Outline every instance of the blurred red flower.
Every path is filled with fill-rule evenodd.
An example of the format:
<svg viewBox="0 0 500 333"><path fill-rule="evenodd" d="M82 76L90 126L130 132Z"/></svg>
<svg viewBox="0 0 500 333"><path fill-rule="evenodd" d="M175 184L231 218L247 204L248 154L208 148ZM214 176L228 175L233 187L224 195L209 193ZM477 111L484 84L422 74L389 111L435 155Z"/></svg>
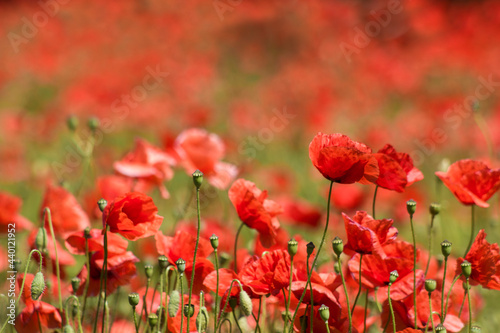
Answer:
<svg viewBox="0 0 500 333"><path fill-rule="evenodd" d="M15 230L20 231L26 229L31 229L33 226L31 222L19 214L19 212L22 203L21 199L4 192L0 192L0 233L6 233L10 229L14 229L7 226L10 224L15 224Z"/></svg>
<svg viewBox="0 0 500 333"><path fill-rule="evenodd" d="M491 169L483 162L466 159L455 162L451 165L446 172L437 172L435 173L450 190L461 203L465 205L475 205L485 208L490 206L487 202L500 187L500 169Z"/></svg>
<svg viewBox="0 0 500 333"><path fill-rule="evenodd" d="M345 135L337 133L329 135L328 134L318 133L311 142L309 148L309 156L313 164L320 172L323 176L329 180L340 183L347 184L358 182L363 183L374 183L377 179L379 173L377 160L372 154L371 149L363 144L352 140Z"/></svg>
<svg viewBox="0 0 500 333"><path fill-rule="evenodd" d="M74 232L83 230L91 225L88 217L72 194L62 187L58 187L50 185L47 188L41 205L40 216L43 217L45 207L50 208L54 232L64 237ZM45 227L50 231L47 215L45 218Z"/></svg>
<svg viewBox="0 0 500 333"><path fill-rule="evenodd" d="M469 280L472 286L479 284L484 288L500 290L500 251L497 243L491 244L486 240L486 234L482 228L479 232L465 258L465 259L471 263L472 273ZM457 259L455 274L457 275L461 273L461 265L464 260L464 258ZM461 279L465 281L465 276Z"/></svg>
<svg viewBox="0 0 500 333"><path fill-rule="evenodd" d="M241 221L249 227L258 231L260 235L260 240L263 246L267 248L271 246L275 243L276 231L279 227L279 220L275 217L283 212L282 207L275 202L267 199L267 191L262 191L256 187L254 183L240 178L233 183L228 193L229 198L236 210Z"/></svg>
<svg viewBox="0 0 500 333"><path fill-rule="evenodd" d="M283 197L277 201L283 208L283 217L293 225L304 226L309 226L314 227L319 225L322 215L322 211L308 202L304 200L300 200L289 197Z"/></svg>
<svg viewBox="0 0 500 333"><path fill-rule="evenodd" d="M379 176L376 182L377 185L383 188L399 192L403 192L406 186L408 186L415 182L423 179L424 177L421 171L414 167L412 158L407 153L398 153L390 144L386 144L383 148L379 150L377 154L374 154L378 161L379 172Z"/></svg>
<svg viewBox="0 0 500 333"><path fill-rule="evenodd" d="M175 163L175 159L165 152L142 139L136 139L135 145L134 149L123 158L113 164L115 171L120 174L137 180L134 186L134 191L147 192L151 186L158 186L163 198L169 198L169 193L165 187L164 182L172 178L174 173L172 167Z"/></svg>
<svg viewBox="0 0 500 333"><path fill-rule="evenodd" d="M84 232L80 231L70 235L67 237L65 243L66 247L70 253L78 255L85 255L85 239ZM113 233L110 233L106 236L108 237L107 242L108 253L113 254L118 254L126 252L128 245L128 241ZM90 237L88 240L88 249L90 253L100 251L104 251L104 236L101 229L90 229Z"/></svg>

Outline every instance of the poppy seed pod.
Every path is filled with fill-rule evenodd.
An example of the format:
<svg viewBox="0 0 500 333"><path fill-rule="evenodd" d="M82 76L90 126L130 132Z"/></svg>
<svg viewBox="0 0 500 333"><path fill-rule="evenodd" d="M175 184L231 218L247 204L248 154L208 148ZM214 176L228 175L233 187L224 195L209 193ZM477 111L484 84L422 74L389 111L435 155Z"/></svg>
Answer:
<svg viewBox="0 0 500 333"><path fill-rule="evenodd" d="M185 270L186 262L181 258L179 258L176 262L177 268L180 274L183 274Z"/></svg>
<svg viewBox="0 0 500 333"><path fill-rule="evenodd" d="M315 246L313 242L309 242L306 246L307 250L307 254L308 256L312 255L313 252L315 248Z"/></svg>
<svg viewBox="0 0 500 333"><path fill-rule="evenodd" d="M72 316L74 319L77 315L79 311L79 308L77 304L75 303L73 303L72 306Z"/></svg>
<svg viewBox="0 0 500 333"><path fill-rule="evenodd" d="M97 130L99 127L100 123L99 119L95 117L90 117L87 123L87 126L93 131Z"/></svg>
<svg viewBox="0 0 500 333"><path fill-rule="evenodd" d="M342 239L337 236L332 240L332 247L334 252L338 257L343 251L343 249L344 247Z"/></svg>
<svg viewBox="0 0 500 333"><path fill-rule="evenodd" d="M79 288L80 284L81 281L80 278L76 277L75 277L71 280L71 284L73 292L73 293L77 294L76 293Z"/></svg>
<svg viewBox="0 0 500 333"><path fill-rule="evenodd" d="M435 280L431 279L427 279L426 281L425 279L425 288L427 292L431 293L436 289L437 285Z"/></svg>
<svg viewBox="0 0 500 333"><path fill-rule="evenodd" d="M239 295L240 306L243 314L246 316L251 316L252 314L252 303L251 299L246 291L242 290Z"/></svg>
<svg viewBox="0 0 500 333"><path fill-rule="evenodd" d="M79 122L77 117L73 115L72 115L67 118L66 123L69 130L73 132L74 131L77 129L78 125Z"/></svg>
<svg viewBox="0 0 500 333"><path fill-rule="evenodd" d="M149 279L151 279L153 275L154 269L152 265L145 265L144 268L146 277Z"/></svg>
<svg viewBox="0 0 500 333"><path fill-rule="evenodd" d="M185 317L191 318L194 314L194 305L192 304L188 305L187 303L185 306L184 304L184 310L183 312Z"/></svg>
<svg viewBox="0 0 500 333"><path fill-rule="evenodd" d="M206 332L208 326L209 316L207 308L203 305L200 309L196 318L196 326L198 333L202 333Z"/></svg>
<svg viewBox="0 0 500 333"><path fill-rule="evenodd" d="M430 208L429 206L429 211L432 216L435 216L439 214L440 213L441 205L438 203L431 203Z"/></svg>
<svg viewBox="0 0 500 333"><path fill-rule="evenodd" d="M154 327L157 325L158 321L158 316L154 313L150 313L148 317L148 322L152 331L154 331Z"/></svg>
<svg viewBox="0 0 500 333"><path fill-rule="evenodd" d="M91 233L91 229L92 228L88 227L84 229L84 237L85 239L89 239L92 238Z"/></svg>
<svg viewBox="0 0 500 333"><path fill-rule="evenodd" d="M412 217L416 210L416 206L417 204L415 200L411 199L409 200L408 200L406 204L407 206L407 210L410 216Z"/></svg>
<svg viewBox="0 0 500 333"><path fill-rule="evenodd" d="M46 248L47 242L47 233L44 227L40 227L38 231L35 240L35 245L37 249L42 250Z"/></svg>
<svg viewBox="0 0 500 333"><path fill-rule="evenodd" d="M398 279L399 275L397 271L398 270L393 270L395 271L391 271L390 274L389 280L391 284L395 282Z"/></svg>
<svg viewBox="0 0 500 333"><path fill-rule="evenodd" d="M447 333L447 331L445 327L444 327L441 323L439 324L435 327L435 331L438 332L443 333Z"/></svg>
<svg viewBox="0 0 500 333"><path fill-rule="evenodd" d="M65 325L63 328L63 333L74 333L74 329L69 325Z"/></svg>
<svg viewBox="0 0 500 333"><path fill-rule="evenodd" d="M323 304L323 305L320 306L319 311L320 316L323 321L326 322L329 320L330 312L329 307Z"/></svg>
<svg viewBox="0 0 500 333"><path fill-rule="evenodd" d="M481 333L482 329L481 331L481 327L477 326L472 326L471 328L471 332L474 333Z"/></svg>
<svg viewBox="0 0 500 333"><path fill-rule="evenodd" d="M298 243L295 239L291 239L288 243L288 252L290 255L292 257L296 255L298 250Z"/></svg>
<svg viewBox="0 0 500 333"><path fill-rule="evenodd" d="M217 235L213 234L212 235L210 238L210 241L211 245L214 250L217 250L219 245L219 239Z"/></svg>
<svg viewBox="0 0 500 333"><path fill-rule="evenodd" d="M176 316L179 310L180 304L180 295L179 291L173 289L170 293L169 298L168 311L168 315L172 318Z"/></svg>
<svg viewBox="0 0 500 333"><path fill-rule="evenodd" d="M102 198L97 202L99 208L101 212L103 212L107 205L108 204L106 200Z"/></svg>
<svg viewBox="0 0 500 333"><path fill-rule="evenodd" d="M158 262L161 270L163 270L167 268L169 264L168 258L165 256L163 255L158 257Z"/></svg>
<svg viewBox="0 0 500 333"><path fill-rule="evenodd" d="M461 265L462 274L467 278L469 278L472 272L472 270L471 263L466 260L462 262Z"/></svg>
<svg viewBox="0 0 500 333"><path fill-rule="evenodd" d="M447 258L451 253L452 247L452 243L446 240L444 240L441 244L441 250L444 257Z"/></svg>
<svg viewBox="0 0 500 333"><path fill-rule="evenodd" d="M198 190L200 188L203 182L203 174L200 170L196 170L192 175L194 184Z"/></svg>
<svg viewBox="0 0 500 333"><path fill-rule="evenodd" d="M136 307L139 303L140 298L139 294L134 292L135 293L131 293L128 295L128 299L129 303L132 307Z"/></svg>
<svg viewBox="0 0 500 333"><path fill-rule="evenodd" d="M39 299L45 289L45 281L42 272L37 272L32 282L31 289L31 298L35 301Z"/></svg>

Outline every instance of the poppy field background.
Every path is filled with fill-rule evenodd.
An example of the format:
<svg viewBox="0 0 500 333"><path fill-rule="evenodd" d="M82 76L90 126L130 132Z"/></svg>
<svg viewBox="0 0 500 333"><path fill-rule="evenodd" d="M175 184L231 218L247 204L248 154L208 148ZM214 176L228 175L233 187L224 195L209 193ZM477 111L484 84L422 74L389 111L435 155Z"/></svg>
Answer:
<svg viewBox="0 0 500 333"><path fill-rule="evenodd" d="M158 265L158 255L165 255L173 266L181 256L190 264L187 253L196 239L197 208L192 175L198 168L205 176L199 193L202 222L199 258L205 278L214 270L210 237L214 232L219 238L219 253L226 269L231 268L236 233L250 203L239 195L248 189L265 208L266 223L249 221L238 239L238 257L262 253L278 243L283 251L272 259L280 261L292 236L300 243L298 257L305 258L305 244L311 241L318 247L326 220L329 180L333 181L329 227L317 270L334 274L331 243L336 235L348 244L345 222L361 210L373 215L372 204L376 180L333 178L311 154L310 144L318 133L340 133L378 153L389 154L388 143L399 153L406 153L423 176L397 184L391 179L377 190L376 219L392 219L400 240L411 242L412 236L406 202L411 199L417 202L414 222L420 267L426 264L431 202L442 206L434 222L433 269L438 272L441 258L440 242L451 241L453 261L463 256L469 241L471 212L467 202L456 200L442 174L456 161L467 159L484 162L493 172L500 167L500 44L496 35L500 28L500 3L496 1L371 0L367 1L251 1L247 0L171 2L152 0L97 1L65 0L18 1L0 0L0 102L0 156L1 292L7 295L7 223L16 222L16 255L24 265L44 217L44 207L50 207L60 248L64 295L71 295L71 278L86 276L84 229L91 225L93 238L99 239L104 217L110 227L111 264L125 279L110 280L108 300L117 304L112 331L134 332L127 294L136 290L142 296L145 287L144 264ZM486 198L475 200L475 235L483 228L489 244L500 242L500 199L497 192ZM494 332L500 324L497 291L474 286L473 319L486 332ZM342 259L355 295L357 285L351 259L352 239ZM103 239L93 243L92 267L102 267ZM57 283L53 283L41 300L58 308ZM129 219L141 227L125 225L121 213L142 210L143 214ZM194 281L194 289L209 292L213 277L206 281ZM372 332L379 332L382 317L374 307ZM99 295L99 276L90 283L90 296ZM27 295L19 309L39 306ZM110 203L102 214L96 202L103 197ZM500 277L500 257L496 257L492 275ZM97 297L90 297L88 311L95 311ZM169 330L178 331L178 322L169 323ZM52 278L52 269L45 267L43 272ZM49 230L47 248L53 244ZM343 295L341 283L336 291Z"/></svg>

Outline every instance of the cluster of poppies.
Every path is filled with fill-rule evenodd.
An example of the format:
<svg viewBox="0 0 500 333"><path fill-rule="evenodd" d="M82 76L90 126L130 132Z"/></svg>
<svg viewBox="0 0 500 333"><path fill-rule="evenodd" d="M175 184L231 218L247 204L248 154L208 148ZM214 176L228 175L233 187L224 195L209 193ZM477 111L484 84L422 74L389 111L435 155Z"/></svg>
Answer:
<svg viewBox="0 0 500 333"><path fill-rule="evenodd" d="M500 170L492 170L482 161L462 160L450 165L446 172L435 172L437 176L463 205L472 206L471 241L462 257L453 256L457 251L448 240L439 241L432 238L432 222L429 232L429 249L417 248L414 233L412 244L399 237L393 219L375 217L375 200L378 188L401 192L408 186L424 178L407 153L398 152L389 143L377 152L343 134L317 134L310 143L309 156L313 165L330 184L325 215L302 203L269 199L267 191L259 189L255 183L242 178L236 179L239 168L223 161L225 148L218 135L199 129L190 129L181 133L168 148L162 150L139 138L133 150L112 164L116 174L98 178L95 190L86 196L95 203L86 211L71 192L62 186L48 185L40 207L40 228L19 214L21 200L7 193L0 193L0 223L5 233L8 224L15 224L18 232L29 230L28 242L31 252L16 264L19 299L15 327L18 332L38 332L61 329L65 332L79 331L122 332L185 332L238 331L245 332L367 332L371 331L402 332L480 330L479 326L472 326L482 303L477 287L500 290L500 252L498 244L489 244L484 230L475 231L474 206L488 208L488 201L500 187ZM193 176L192 190L197 200L197 223L174 223L159 215L157 205L147 193L158 190L162 201L175 196L174 189L166 190L177 166ZM373 212L359 211L351 214L331 210L332 191L338 184L355 184L374 185ZM212 186L227 195L240 221L237 232L231 225L206 217L200 207L200 190ZM280 224L281 216L286 220L305 221L304 225L325 224L322 236L289 235L290 226ZM345 228L341 239L332 234L329 225L334 216L341 217ZM129 293L126 307L113 306L111 300L125 290ZM405 203L413 232L413 216L419 203L412 200ZM442 211L438 202L428 207L432 221ZM256 235L243 245L237 241L242 233ZM431 247L440 243L441 254L433 257ZM74 265L82 267L71 276ZM103 224L90 223L98 217Z"/></svg>

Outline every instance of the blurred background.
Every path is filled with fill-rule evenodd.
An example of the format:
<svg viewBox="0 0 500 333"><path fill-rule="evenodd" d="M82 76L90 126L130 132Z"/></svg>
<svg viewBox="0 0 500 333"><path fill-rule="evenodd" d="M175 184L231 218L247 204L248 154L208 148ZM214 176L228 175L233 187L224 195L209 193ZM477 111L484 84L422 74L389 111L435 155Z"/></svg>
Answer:
<svg viewBox="0 0 500 333"><path fill-rule="evenodd" d="M310 140L319 131L327 133L340 132L377 150L390 142L398 151L409 152L426 178L400 194L379 190L379 213L395 220L403 235L407 235L408 223L404 202L413 197L421 207L416 216L421 244L427 244L428 204L439 199L444 206L436 234L464 247L468 239L470 211L458 203L444 186L440 191L434 173L459 159L470 158L486 161L492 167L499 167L500 121L500 2L459 0L281 1L229 0L175 2L154 0L97 1L93 0L51 0L31 1L1 0L0 5L0 154L0 188L23 199L22 214L34 222L46 184L71 183L85 175L84 190L91 190L97 175L114 173L112 164L133 148L135 138L142 137L158 147L168 148L179 133L187 128L198 127L220 135L226 146L226 161L238 166L240 175L255 182L273 197L293 194L323 208L327 185L311 165L307 151ZM79 168L63 171L60 165L68 165L75 156L71 146L72 134L85 141L91 135L85 124L93 117L100 120L100 130L95 145L92 171L89 175ZM348 188L339 185L337 208L341 211L346 200L356 200L356 208L370 210L373 187L353 185ZM477 210L479 228L485 228L490 242L500 241L498 225L499 199L497 194L490 200L491 208ZM176 174L169 188L175 200L159 204L161 212L168 216L170 208L185 198L174 189L190 182L188 175ZM487 314L498 312L498 306L482 310L485 331L493 332L500 322ZM74 135L67 130L67 118L74 115L81 124ZM496 291L485 293L486 299L495 297ZM212 215L222 215L215 204Z"/></svg>

